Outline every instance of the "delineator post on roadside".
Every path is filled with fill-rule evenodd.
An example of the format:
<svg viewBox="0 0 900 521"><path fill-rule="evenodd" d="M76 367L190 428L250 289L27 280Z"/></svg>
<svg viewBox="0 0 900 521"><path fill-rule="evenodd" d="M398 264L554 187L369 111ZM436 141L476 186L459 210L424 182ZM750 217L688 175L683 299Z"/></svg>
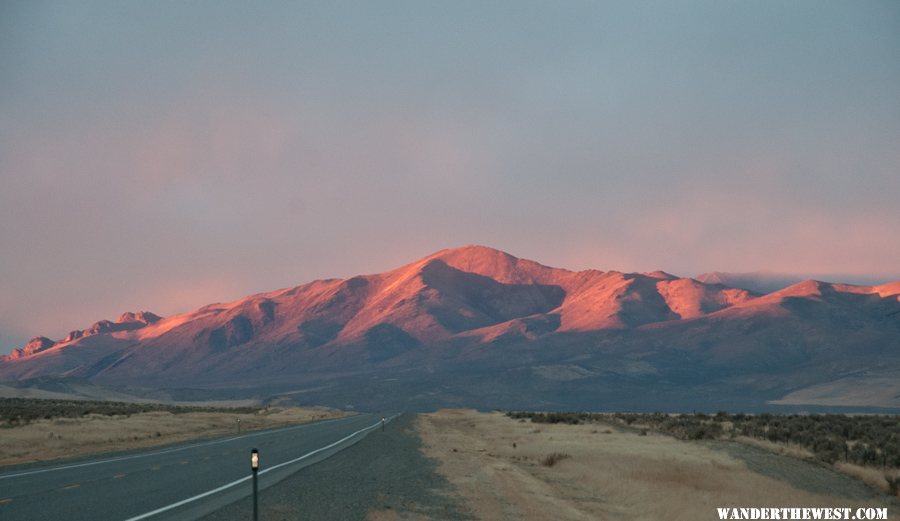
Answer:
<svg viewBox="0 0 900 521"><path fill-rule="evenodd" d="M258 521L258 481L259 459L259 454L257 449L253 448L251 452L251 468L253 479L252 478L253 490L253 521Z"/></svg>
<svg viewBox="0 0 900 521"><path fill-rule="evenodd" d="M381 419L381 423L382 429L380 430L384 431L385 427L385 418L383 415Z"/></svg>

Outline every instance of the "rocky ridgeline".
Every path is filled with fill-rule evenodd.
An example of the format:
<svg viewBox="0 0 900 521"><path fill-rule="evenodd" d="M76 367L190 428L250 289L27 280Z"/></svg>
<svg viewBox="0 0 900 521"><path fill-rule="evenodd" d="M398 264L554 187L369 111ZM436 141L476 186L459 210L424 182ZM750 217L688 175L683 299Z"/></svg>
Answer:
<svg viewBox="0 0 900 521"><path fill-rule="evenodd" d="M162 317L147 311L124 313L114 322L107 320L98 321L89 328L84 330L72 330L62 341L55 341L44 336L35 337L28 341L24 347L13 350L8 356L0 356L0 360L14 360L27 357L47 350L57 345L71 342L78 339L96 334L135 330L159 321Z"/></svg>

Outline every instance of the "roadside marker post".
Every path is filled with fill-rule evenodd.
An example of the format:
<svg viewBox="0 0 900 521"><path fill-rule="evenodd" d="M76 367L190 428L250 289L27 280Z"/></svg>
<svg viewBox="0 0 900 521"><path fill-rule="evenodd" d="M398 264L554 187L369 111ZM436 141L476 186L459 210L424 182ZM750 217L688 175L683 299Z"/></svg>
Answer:
<svg viewBox="0 0 900 521"><path fill-rule="evenodd" d="M386 417L382 416L381 421L382 432L384 431L385 427L385 418Z"/></svg>
<svg viewBox="0 0 900 521"><path fill-rule="evenodd" d="M259 459L259 454L257 449L253 448L251 452L251 462L253 494L253 521L258 521L258 481Z"/></svg>

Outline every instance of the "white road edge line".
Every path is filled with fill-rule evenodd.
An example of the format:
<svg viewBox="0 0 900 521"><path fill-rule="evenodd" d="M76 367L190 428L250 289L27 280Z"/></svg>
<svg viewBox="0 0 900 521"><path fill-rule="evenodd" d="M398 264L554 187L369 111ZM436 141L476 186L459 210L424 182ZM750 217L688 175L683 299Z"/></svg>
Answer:
<svg viewBox="0 0 900 521"><path fill-rule="evenodd" d="M211 490L152 511L150 512L126 519L125 521L137 521L148 518L155 515L184 505L222 491L244 482L252 478L252 474ZM294 459L259 471L259 475L261 475L284 466L296 463L313 455L333 447L355 436L364 431L369 430L381 425L381 419L375 423L367 427L365 427L339 440L328 445L312 451L304 455ZM390 421L400 415L398 414L387 419L386 421Z"/></svg>
<svg viewBox="0 0 900 521"><path fill-rule="evenodd" d="M188 445L152 452L119 457L76 464L25 471L16 473L0 475L0 480L11 478L83 467L160 455L204 446L220 444L247 438L307 427L311 425L316 425L338 421L354 417L355 415L313 422L271 430L251 433L249 434Z"/></svg>

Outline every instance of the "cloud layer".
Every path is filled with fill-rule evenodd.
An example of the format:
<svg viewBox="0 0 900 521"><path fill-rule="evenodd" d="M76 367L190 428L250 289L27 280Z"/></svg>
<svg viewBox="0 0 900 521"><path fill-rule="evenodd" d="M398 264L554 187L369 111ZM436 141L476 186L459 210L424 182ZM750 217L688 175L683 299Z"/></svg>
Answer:
<svg viewBox="0 0 900 521"><path fill-rule="evenodd" d="M685 4L573 3L562 9L542 3L389 3L274 5L262 10L216 2L165 6L97 2L75 5L30 2L3 7L0 26L0 147L0 353L36 333L55 336L138 307L164 314L318 278L384 270L441 248L479 242L562 267L632 270L662 269L688 275L710 270L896 276L899 270L900 109L895 90L900 81L900 10L896 3Z"/></svg>

